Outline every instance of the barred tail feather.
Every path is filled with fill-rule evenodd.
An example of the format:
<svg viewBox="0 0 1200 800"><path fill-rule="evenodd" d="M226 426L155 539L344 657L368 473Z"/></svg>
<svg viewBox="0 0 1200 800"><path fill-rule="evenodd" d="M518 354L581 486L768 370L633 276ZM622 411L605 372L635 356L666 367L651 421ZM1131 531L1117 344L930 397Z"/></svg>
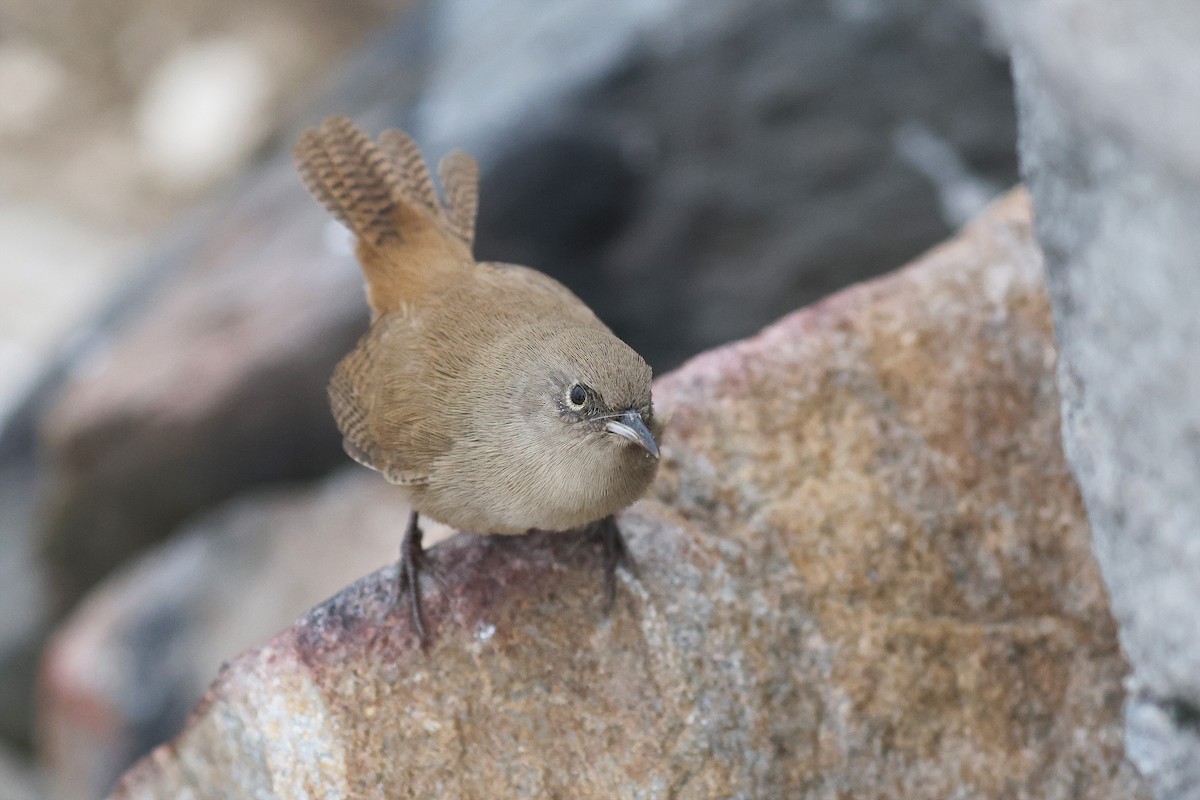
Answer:
<svg viewBox="0 0 1200 800"><path fill-rule="evenodd" d="M400 192L402 197L412 205L420 208L430 214L442 217L442 210L428 168L417 144L405 132L395 129L388 129L379 136L380 148L385 155L400 178Z"/></svg>
<svg viewBox="0 0 1200 800"><path fill-rule="evenodd" d="M454 150L442 159L438 168L439 177L447 202L447 218L451 229L469 248L473 243L477 213L479 192L479 168L475 159L462 150Z"/></svg>
<svg viewBox="0 0 1200 800"><path fill-rule="evenodd" d="M402 193L399 189L401 179L394 166L369 137L346 117L329 117L318 127L304 130L294 150L294 160L306 187L332 214L362 239L376 247L401 236L396 221L396 201Z"/></svg>
<svg viewBox="0 0 1200 800"><path fill-rule="evenodd" d="M400 130L386 130L376 144L347 117L334 116L302 132L292 155L306 189L358 237L358 254L368 286L368 299L376 315L398 308L420 291L427 273L422 272L438 265L470 263L478 190L478 168L471 157L457 150L442 161L440 173L449 205L439 201L430 172L415 142Z"/></svg>

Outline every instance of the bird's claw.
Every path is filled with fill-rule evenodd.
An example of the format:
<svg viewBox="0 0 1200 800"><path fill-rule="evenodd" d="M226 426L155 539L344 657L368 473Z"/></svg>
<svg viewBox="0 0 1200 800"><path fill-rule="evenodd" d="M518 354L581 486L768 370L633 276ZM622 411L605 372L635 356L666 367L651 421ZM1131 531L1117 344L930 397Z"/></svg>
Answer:
<svg viewBox="0 0 1200 800"><path fill-rule="evenodd" d="M421 601L420 583L419 578L425 564L425 553L422 546L422 532L418 524L418 513L412 510L402 543L400 559L397 566L397 580L395 602L396 608L407 595L411 622L422 648L426 646L428 640Z"/></svg>
<svg viewBox="0 0 1200 800"><path fill-rule="evenodd" d="M636 564L631 555L614 517L610 515L594 524L593 534L599 541L602 547L605 589L604 613L610 613L615 605L617 584L616 571L618 567L623 567L636 578L638 574Z"/></svg>

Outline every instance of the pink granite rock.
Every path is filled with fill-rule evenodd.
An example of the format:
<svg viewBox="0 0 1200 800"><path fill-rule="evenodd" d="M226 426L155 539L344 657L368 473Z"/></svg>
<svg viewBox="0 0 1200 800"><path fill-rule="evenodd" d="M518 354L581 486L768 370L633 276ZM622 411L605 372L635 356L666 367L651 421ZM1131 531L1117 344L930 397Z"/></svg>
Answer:
<svg viewBox="0 0 1200 800"><path fill-rule="evenodd" d="M443 581L424 585L434 644L419 651L405 611L390 606L391 568L366 577L224 668L182 734L128 771L112 795L119 798L318 797L384 798L645 797L1111 798L1148 796L1122 755L1119 717L1125 668L1092 555L1085 516L1059 447L1053 340L1026 196L1018 190L951 242L893 276L854 288L785 319L756 337L699 357L657 383L657 404L668 417L662 472L650 496L622 516L639 572L622 578L616 609L604 615L598 550L577 535L451 539L432 551Z"/></svg>

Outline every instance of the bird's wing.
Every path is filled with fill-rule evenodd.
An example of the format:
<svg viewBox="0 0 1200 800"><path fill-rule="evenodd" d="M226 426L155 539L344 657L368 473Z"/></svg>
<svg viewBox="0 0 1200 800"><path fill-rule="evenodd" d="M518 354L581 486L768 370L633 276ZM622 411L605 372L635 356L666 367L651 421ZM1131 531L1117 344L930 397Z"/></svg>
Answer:
<svg viewBox="0 0 1200 800"><path fill-rule="evenodd" d="M450 445L436 414L440 406L435 398L420 396L430 386L420 373L424 362L416 350L419 322L398 312L379 317L355 347L336 367L329 386L330 405L347 454L363 465L378 471L392 484L419 485L428 482L429 463Z"/></svg>

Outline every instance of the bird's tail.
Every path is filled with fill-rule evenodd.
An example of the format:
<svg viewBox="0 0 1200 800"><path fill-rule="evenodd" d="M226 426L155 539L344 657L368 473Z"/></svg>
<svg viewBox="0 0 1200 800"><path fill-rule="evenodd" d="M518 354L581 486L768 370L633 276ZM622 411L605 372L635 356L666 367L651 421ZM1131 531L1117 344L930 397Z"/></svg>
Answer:
<svg viewBox="0 0 1200 800"><path fill-rule="evenodd" d="M457 149L446 156L439 165L439 176L447 203L440 202L426 163L414 141L400 130L385 130L375 143L347 117L333 116L302 133L293 151L295 164L308 191L358 238L360 260L367 280L371 304L377 314L402 301L417 274L411 274L439 261L470 261L478 199L478 166L472 157Z"/></svg>

